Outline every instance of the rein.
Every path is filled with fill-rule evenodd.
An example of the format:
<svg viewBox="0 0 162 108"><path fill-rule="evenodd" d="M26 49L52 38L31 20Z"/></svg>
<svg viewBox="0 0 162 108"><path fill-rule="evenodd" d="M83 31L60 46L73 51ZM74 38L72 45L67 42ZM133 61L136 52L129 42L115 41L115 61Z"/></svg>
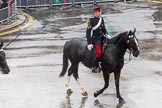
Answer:
<svg viewBox="0 0 162 108"><path fill-rule="evenodd" d="M21 35L19 33L14 39L9 41L2 49L5 49L7 47L13 42Z"/></svg>
<svg viewBox="0 0 162 108"><path fill-rule="evenodd" d="M131 51L127 51L129 54L129 60L125 63L123 64L128 64L132 59L132 54L131 56L132 52Z"/></svg>

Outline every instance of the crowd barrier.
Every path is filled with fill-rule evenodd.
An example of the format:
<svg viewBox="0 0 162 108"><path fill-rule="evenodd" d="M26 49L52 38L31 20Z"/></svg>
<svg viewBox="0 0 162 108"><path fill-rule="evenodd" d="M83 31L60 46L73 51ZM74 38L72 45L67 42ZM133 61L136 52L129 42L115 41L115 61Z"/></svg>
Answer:
<svg viewBox="0 0 162 108"><path fill-rule="evenodd" d="M16 14L16 4L14 0L13 0L9 2L7 7L5 7L1 9L0 10L0 22L2 22L9 19Z"/></svg>
<svg viewBox="0 0 162 108"><path fill-rule="evenodd" d="M94 4L104 2L108 2L112 1L110 2L114 1L113 2L117 0L17 0L17 7L23 8L24 6L24 8L29 7L29 8L32 7L50 6L65 5L69 5L84 4Z"/></svg>
<svg viewBox="0 0 162 108"><path fill-rule="evenodd" d="M7 7L0 9L0 22L4 21L8 19L9 19L16 14L16 7L24 8L37 7L44 7L42 6L47 7L61 5L70 5L85 4L94 4L108 2L112 2L125 1L123 0L6 0L10 3L8 3L8 7Z"/></svg>

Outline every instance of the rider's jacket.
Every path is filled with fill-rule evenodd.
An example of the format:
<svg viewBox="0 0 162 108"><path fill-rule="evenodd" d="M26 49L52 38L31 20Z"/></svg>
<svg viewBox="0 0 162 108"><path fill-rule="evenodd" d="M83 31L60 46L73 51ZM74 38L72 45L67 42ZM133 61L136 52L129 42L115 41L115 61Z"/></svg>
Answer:
<svg viewBox="0 0 162 108"><path fill-rule="evenodd" d="M86 32L86 36L88 44L97 44L101 45L101 38L102 38L104 34L108 34L108 33L105 27L104 20L101 16L101 21L100 25L96 28L94 30L94 28L98 23L99 25L99 22L100 18L94 17L95 18L90 18L88 21L87 29Z"/></svg>

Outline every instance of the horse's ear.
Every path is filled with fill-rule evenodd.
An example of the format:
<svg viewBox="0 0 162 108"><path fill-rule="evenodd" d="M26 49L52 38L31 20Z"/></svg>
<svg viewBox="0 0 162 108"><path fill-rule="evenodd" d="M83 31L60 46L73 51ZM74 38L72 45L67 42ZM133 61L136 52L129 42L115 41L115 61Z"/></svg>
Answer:
<svg viewBox="0 0 162 108"><path fill-rule="evenodd" d="M3 42L1 42L0 47L1 49L3 46Z"/></svg>
<svg viewBox="0 0 162 108"><path fill-rule="evenodd" d="M129 30L127 36L130 36L132 33L131 29L130 32Z"/></svg>
<svg viewBox="0 0 162 108"><path fill-rule="evenodd" d="M134 32L133 33L137 32L136 31L136 28L134 28Z"/></svg>

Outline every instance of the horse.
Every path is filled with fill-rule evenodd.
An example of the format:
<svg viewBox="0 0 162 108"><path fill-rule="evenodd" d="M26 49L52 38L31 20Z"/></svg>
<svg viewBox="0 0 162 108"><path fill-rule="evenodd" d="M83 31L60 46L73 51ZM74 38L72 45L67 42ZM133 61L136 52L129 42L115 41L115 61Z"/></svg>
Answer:
<svg viewBox="0 0 162 108"><path fill-rule="evenodd" d="M138 40L136 36L135 35L136 29L133 30L135 31L127 31L119 34L111 39L110 38L111 46L105 46L102 56L102 62L101 67L102 65L102 70L104 81L105 83L103 88L95 92L94 93L95 98L96 97L102 93L109 85L109 79L110 73L114 73L114 76L116 88L116 93L117 97L119 100L119 104L123 104L126 102L125 101L120 94L119 86L119 82L121 71L124 65L124 56L126 52L127 48L133 56L136 57L140 54ZM82 95L85 96L87 96L88 95L82 84L80 83L78 75L78 70L79 62L82 62L86 67L90 68L92 67L92 63L95 58L95 50L91 51L90 52L87 48L87 41L84 39L73 39L66 42L63 49L63 65L62 70L59 76L59 77L63 77L68 69L68 77L66 85L67 90L67 94L72 94L73 91L72 90L69 86L70 80L70 76L73 75L75 79L78 83L82 91ZM68 59L71 63L71 65L69 69L68 68Z"/></svg>
<svg viewBox="0 0 162 108"><path fill-rule="evenodd" d="M0 47L0 67L3 75L4 74L8 74L10 71L10 70L7 63L4 50L3 49L3 42L1 42Z"/></svg>

